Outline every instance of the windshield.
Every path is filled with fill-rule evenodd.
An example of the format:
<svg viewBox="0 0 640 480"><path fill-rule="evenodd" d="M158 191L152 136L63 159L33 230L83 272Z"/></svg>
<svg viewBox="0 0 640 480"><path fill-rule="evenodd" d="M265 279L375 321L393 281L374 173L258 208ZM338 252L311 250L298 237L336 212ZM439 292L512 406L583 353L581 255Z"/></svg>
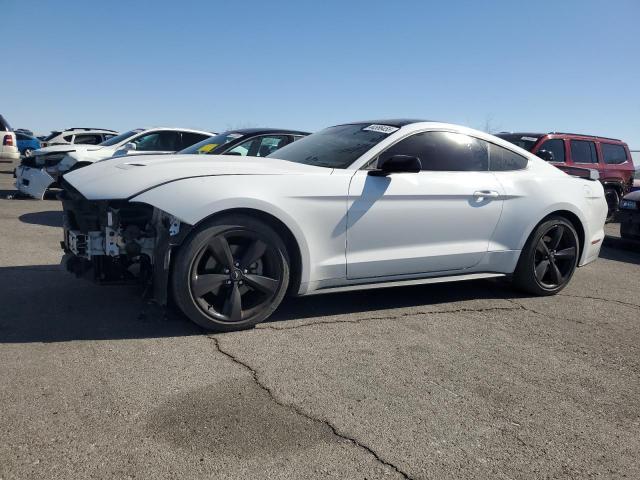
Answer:
<svg viewBox="0 0 640 480"><path fill-rule="evenodd" d="M540 137L541 136L537 136L522 134L496 134L496 136L516 145L525 150L530 152Z"/></svg>
<svg viewBox="0 0 640 480"><path fill-rule="evenodd" d="M330 127L296 141L267 156L299 163L323 167L344 169L348 167L357 159L392 133L398 130L398 128L384 125L356 124Z"/></svg>
<svg viewBox="0 0 640 480"><path fill-rule="evenodd" d="M212 154L216 151L219 151L218 147L219 147L244 136L243 134L230 132L225 132L211 137L195 144L187 148L177 152L179 154Z"/></svg>
<svg viewBox="0 0 640 480"><path fill-rule="evenodd" d="M143 129L134 129L111 138L99 144L101 146L111 146L116 145L121 142L143 131Z"/></svg>

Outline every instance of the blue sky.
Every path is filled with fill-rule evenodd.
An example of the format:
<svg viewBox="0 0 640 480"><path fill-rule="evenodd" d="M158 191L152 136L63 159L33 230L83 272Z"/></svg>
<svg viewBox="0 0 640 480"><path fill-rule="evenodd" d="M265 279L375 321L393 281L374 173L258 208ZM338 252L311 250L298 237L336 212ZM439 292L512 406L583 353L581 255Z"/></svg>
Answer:
<svg viewBox="0 0 640 480"><path fill-rule="evenodd" d="M640 150L640 1L446 1L242 1L66 1L0 0L3 66L0 78L0 112L16 127L26 127L40 133L67 126L98 126L120 130L141 126L181 126L217 130L245 126L275 126L314 130L344 121L391 117L414 117L449 121L483 129L488 125L493 130L574 131L623 138L634 148Z"/></svg>

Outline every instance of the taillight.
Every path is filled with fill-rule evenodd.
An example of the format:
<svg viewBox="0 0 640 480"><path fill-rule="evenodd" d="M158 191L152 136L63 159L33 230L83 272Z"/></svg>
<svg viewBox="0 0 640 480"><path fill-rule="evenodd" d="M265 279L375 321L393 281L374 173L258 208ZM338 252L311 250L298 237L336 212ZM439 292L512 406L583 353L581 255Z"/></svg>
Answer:
<svg viewBox="0 0 640 480"><path fill-rule="evenodd" d="M3 145L6 146L14 146L14 142L13 137L12 135L5 135L3 141Z"/></svg>

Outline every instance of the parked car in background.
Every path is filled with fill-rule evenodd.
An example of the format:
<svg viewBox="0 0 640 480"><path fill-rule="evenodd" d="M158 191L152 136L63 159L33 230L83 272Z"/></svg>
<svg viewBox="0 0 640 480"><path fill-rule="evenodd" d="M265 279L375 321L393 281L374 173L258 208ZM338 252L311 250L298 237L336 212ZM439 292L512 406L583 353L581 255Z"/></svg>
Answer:
<svg viewBox="0 0 640 480"><path fill-rule="evenodd" d="M97 145L62 145L47 147L35 152L34 156L23 159L21 164L16 169L16 188L22 193L42 200L47 189L55 185L62 175L72 169L77 169L91 164L97 161L115 156L120 156L134 154L172 153L185 148L212 136L211 132L177 128L153 128L149 129L135 129L113 137Z"/></svg>
<svg viewBox="0 0 640 480"><path fill-rule="evenodd" d="M19 128L14 130L15 133L22 133L29 136L34 137L34 134L32 130L21 128Z"/></svg>
<svg viewBox="0 0 640 480"><path fill-rule="evenodd" d="M632 150L631 153L634 164L636 168L634 186L633 184L632 190L636 190L640 189L640 151L638 150Z"/></svg>
<svg viewBox="0 0 640 480"><path fill-rule="evenodd" d="M196 155L167 155L155 162L111 160L65 174L63 191L65 264L70 271L105 284L135 281L152 282L153 296L162 305L170 298L192 321L212 330L225 331L250 328L273 314L287 292L296 295L492 277L511 277L516 287L535 295L554 295L568 284L576 268L596 260L602 244L607 207L601 183L570 176L517 146L489 134L450 124L411 120L387 120L336 125L291 143L264 158Z"/></svg>
<svg viewBox="0 0 640 480"><path fill-rule="evenodd" d="M571 173L571 167L577 167L597 170L604 188L608 206L608 220L612 220L618 208L621 198L629 191L633 184L634 164L627 144L619 139L587 135L557 132L543 133L501 132L496 135L536 155L557 167Z"/></svg>
<svg viewBox="0 0 640 480"><path fill-rule="evenodd" d="M61 131L52 131L50 135L46 136L42 141L42 147L57 145L82 144L97 145L119 134L113 130L85 127L74 127Z"/></svg>
<svg viewBox="0 0 640 480"><path fill-rule="evenodd" d="M0 161L13 161L20 158L20 154L18 149L16 136L8 122L0 114Z"/></svg>
<svg viewBox="0 0 640 480"><path fill-rule="evenodd" d="M15 133L16 134L18 150L23 157L31 157L36 150L40 149L41 143L37 138L31 136L17 130Z"/></svg>
<svg viewBox="0 0 640 480"><path fill-rule="evenodd" d="M620 204L620 208L617 214L617 218L620 223L620 234L623 239L640 240L640 190L635 190L624 197Z"/></svg>
<svg viewBox="0 0 640 480"><path fill-rule="evenodd" d="M246 156L265 157L288 144L310 134L308 132L270 128L248 128L227 131L214 136L193 145L176 153L183 154L233 155Z"/></svg>

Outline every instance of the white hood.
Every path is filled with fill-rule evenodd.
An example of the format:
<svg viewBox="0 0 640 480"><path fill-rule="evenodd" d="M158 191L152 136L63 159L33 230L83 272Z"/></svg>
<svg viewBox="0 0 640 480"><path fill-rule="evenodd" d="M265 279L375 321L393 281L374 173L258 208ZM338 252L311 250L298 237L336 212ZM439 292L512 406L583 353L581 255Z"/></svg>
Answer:
<svg viewBox="0 0 640 480"><path fill-rule="evenodd" d="M55 145L42 148L34 152L35 155L44 155L54 153L74 152L79 151L89 151L98 150L104 148L98 145L74 144L65 144L61 145Z"/></svg>
<svg viewBox="0 0 640 480"><path fill-rule="evenodd" d="M162 184L181 179L195 177L226 175L330 175L333 169L307 165L271 158L246 157L219 155L151 155L147 156L118 157L94 164L65 174L63 178L89 200L109 199L125 199Z"/></svg>

